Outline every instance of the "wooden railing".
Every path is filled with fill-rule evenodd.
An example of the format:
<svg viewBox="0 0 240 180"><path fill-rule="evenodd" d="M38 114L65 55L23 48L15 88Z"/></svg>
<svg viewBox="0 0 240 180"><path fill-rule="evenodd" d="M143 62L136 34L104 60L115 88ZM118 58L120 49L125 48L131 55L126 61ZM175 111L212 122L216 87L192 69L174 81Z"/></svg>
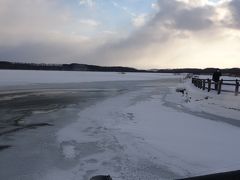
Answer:
<svg viewBox="0 0 240 180"><path fill-rule="evenodd" d="M192 83L197 87L203 90L207 90L209 93L211 90L215 90L219 95L222 92L231 92L235 93L236 97L239 93L240 80L236 79L237 80L224 80L222 79L217 82L215 82L210 79L204 79L196 78L192 78ZM233 87L232 90L227 90L222 88L225 86L231 86ZM214 85L213 89L212 86L212 85Z"/></svg>

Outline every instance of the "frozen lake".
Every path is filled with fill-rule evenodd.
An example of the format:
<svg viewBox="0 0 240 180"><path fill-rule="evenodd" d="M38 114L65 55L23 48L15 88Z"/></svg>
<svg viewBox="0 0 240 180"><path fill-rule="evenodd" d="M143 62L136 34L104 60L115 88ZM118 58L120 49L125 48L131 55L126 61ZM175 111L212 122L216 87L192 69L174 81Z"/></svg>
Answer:
<svg viewBox="0 0 240 180"><path fill-rule="evenodd" d="M157 78L139 78L121 80L92 82L50 83L46 84L41 82L36 83L32 80L24 83L15 84L11 82L0 88L0 178L7 180L67 180L87 180L94 175L109 174L115 179L130 180L141 180L172 179L230 170L236 170L240 168L238 152L240 151L240 144L238 140L240 133L237 115L239 111L233 111L237 114L233 117L230 110L223 116L206 112L196 112L181 101L182 95L174 92L176 84L182 83L181 77L172 75Z"/></svg>
<svg viewBox="0 0 240 180"><path fill-rule="evenodd" d="M26 86L16 86L8 91L2 90L0 96L0 114L1 118L0 141L1 154L0 163L0 176L4 179L42 179L52 169L56 169L67 170L76 166L82 163L91 164L98 163L94 158L87 160L80 160L103 151L101 146L105 143L110 143L112 149L116 149L116 153L124 147L116 142L105 142L99 141L78 143L74 141L65 141L60 144L57 142L56 133L62 128L78 120L82 110L92 106L97 103L106 99L115 97L127 93L137 91L145 87L156 85L159 86L160 81L123 81L121 82L98 82L74 84L75 83L61 84L56 84L52 85L46 84ZM106 130L100 124L89 124L88 120L83 119L82 126L79 130L88 133L95 130L94 134ZM78 179L88 179L94 171L83 171ZM112 160L112 162L105 162L106 164L115 162L116 167L121 166L121 159ZM79 147L79 154L75 156L71 145ZM136 103L146 97L142 97L131 102Z"/></svg>

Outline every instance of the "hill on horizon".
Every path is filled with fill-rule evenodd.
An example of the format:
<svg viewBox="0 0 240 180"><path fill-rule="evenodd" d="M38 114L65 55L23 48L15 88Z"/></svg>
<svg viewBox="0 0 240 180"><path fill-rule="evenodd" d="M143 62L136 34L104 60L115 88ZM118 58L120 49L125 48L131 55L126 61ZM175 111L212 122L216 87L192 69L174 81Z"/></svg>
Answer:
<svg viewBox="0 0 240 180"><path fill-rule="evenodd" d="M74 63L66 64L56 64L34 63L22 63L18 62L0 61L0 69L19 70L43 70L64 71L90 71L111 72L136 72L167 73L183 73L204 74L211 74L217 69L215 68L207 68L203 69L197 68L184 68L164 69L142 70L136 69L136 68L117 66L102 66L83 64ZM240 68L225 68L227 69L222 69L222 73L227 75L236 76L240 76Z"/></svg>

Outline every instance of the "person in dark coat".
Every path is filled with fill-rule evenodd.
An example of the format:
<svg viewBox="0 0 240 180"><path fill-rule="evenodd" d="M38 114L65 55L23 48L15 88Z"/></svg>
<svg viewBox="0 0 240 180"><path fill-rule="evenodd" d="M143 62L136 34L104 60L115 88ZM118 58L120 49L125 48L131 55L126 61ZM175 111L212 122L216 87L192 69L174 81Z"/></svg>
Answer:
<svg viewBox="0 0 240 180"><path fill-rule="evenodd" d="M216 69L216 70L213 74L212 79L215 83L215 89L217 89L217 83L219 82L220 78L222 75L221 70L220 69Z"/></svg>

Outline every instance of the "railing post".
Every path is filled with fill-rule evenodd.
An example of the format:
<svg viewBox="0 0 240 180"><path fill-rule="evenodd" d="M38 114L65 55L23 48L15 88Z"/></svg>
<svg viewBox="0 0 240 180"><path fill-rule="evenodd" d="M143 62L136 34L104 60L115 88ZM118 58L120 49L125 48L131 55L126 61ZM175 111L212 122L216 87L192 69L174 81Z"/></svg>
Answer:
<svg viewBox="0 0 240 180"><path fill-rule="evenodd" d="M208 79L208 92L212 91L211 90L211 81L212 80Z"/></svg>
<svg viewBox="0 0 240 180"><path fill-rule="evenodd" d="M207 89L206 88L206 84L205 86L206 80L204 78L202 82L203 82L203 90Z"/></svg>
<svg viewBox="0 0 240 180"><path fill-rule="evenodd" d="M223 79L222 78L219 82L218 80L217 86L218 94L222 93L221 92Z"/></svg>
<svg viewBox="0 0 240 180"><path fill-rule="evenodd" d="M210 79L209 78L207 79L192 78L192 82L196 87L200 89L205 90L207 89L209 93L212 89L210 88L212 88L212 84L214 84L215 88L215 89L219 95L220 93L221 95L223 83L224 85L229 85L233 86L234 84L229 83L224 84L224 81L223 79L222 79L217 82L211 83L214 82ZM238 96L240 89L239 91L240 87L240 80L236 79L235 90L235 96Z"/></svg>
<svg viewBox="0 0 240 180"><path fill-rule="evenodd" d="M239 90L239 81L236 79L235 93L235 96L238 96Z"/></svg>

